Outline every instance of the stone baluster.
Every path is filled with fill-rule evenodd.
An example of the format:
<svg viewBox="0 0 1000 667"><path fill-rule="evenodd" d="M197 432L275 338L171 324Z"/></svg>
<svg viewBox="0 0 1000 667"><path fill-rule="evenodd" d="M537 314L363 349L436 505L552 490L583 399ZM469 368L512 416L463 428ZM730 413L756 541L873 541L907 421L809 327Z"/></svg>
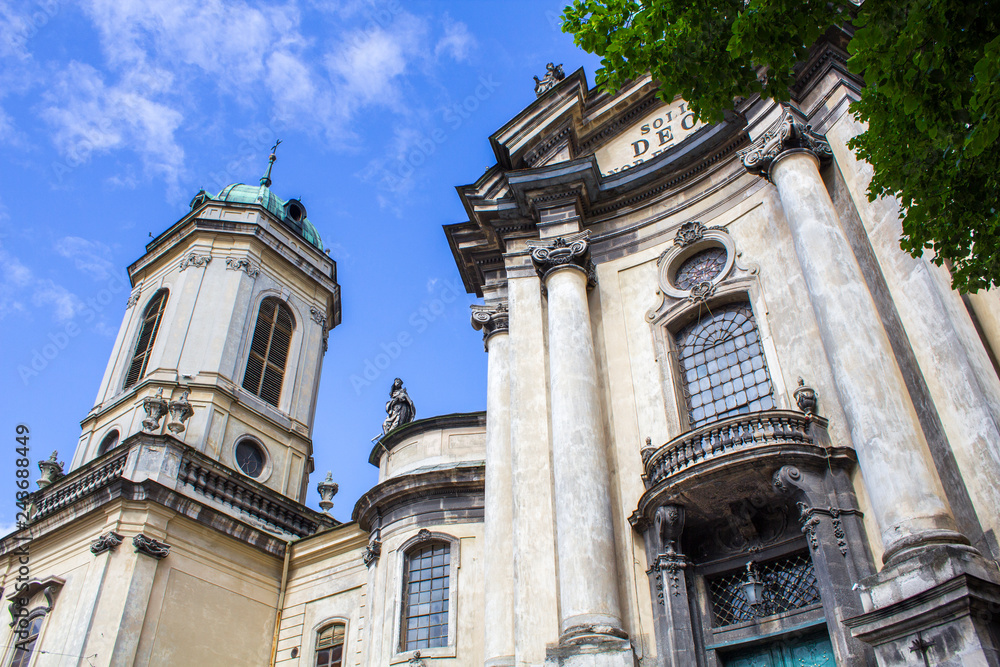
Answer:
<svg viewBox="0 0 1000 667"><path fill-rule="evenodd" d="M514 665L514 602L513 489L511 452L509 322L506 301L490 305L473 307L472 324L475 329L483 331L484 343L488 354L485 505L485 555L484 572L485 620L484 654L486 667Z"/></svg>
<svg viewBox="0 0 1000 667"><path fill-rule="evenodd" d="M532 259L547 289L548 346L551 401L551 432L559 580L560 638L561 645L587 644L628 637L623 629L620 610L609 475L595 355L587 291L596 279L586 232L533 244Z"/></svg>
<svg viewBox="0 0 1000 667"><path fill-rule="evenodd" d="M742 154L744 166L750 172L764 176L776 186L820 330L823 345L834 372L839 398L848 418L865 483L882 536L885 562L929 544L968 544L968 540L957 531L940 481L933 468L927 444L885 331L819 171L820 162L830 158L830 150L825 140L801 125L786 111L778 123Z"/></svg>

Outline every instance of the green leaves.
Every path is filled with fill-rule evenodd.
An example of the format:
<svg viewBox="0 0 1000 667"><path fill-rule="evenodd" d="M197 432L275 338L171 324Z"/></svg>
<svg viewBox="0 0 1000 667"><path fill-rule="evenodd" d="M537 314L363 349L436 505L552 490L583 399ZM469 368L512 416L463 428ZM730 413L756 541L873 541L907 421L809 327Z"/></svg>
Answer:
<svg viewBox="0 0 1000 667"><path fill-rule="evenodd" d="M604 58L596 82L612 93L627 81L649 72L660 82L659 96L667 102L680 94L701 120L718 123L735 98L756 94L780 100L788 99L796 65L808 58L808 49L829 29L850 20L857 29L849 46L851 70L864 75L867 86L851 109L869 128L850 142L850 146L875 169L868 196L896 196L904 212L902 248L917 256L929 250L932 261L950 264L955 287L969 291L1000 284L1000 0L867 0L857 7L848 0L577 0L564 11L564 30L573 34L577 45Z"/></svg>

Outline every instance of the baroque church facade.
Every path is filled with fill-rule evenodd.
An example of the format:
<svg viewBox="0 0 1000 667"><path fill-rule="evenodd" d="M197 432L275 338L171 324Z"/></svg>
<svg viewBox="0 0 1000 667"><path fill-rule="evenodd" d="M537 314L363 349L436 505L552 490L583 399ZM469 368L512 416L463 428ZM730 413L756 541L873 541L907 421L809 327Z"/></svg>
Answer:
<svg viewBox="0 0 1000 667"><path fill-rule="evenodd" d="M1000 378L1000 311L994 295L952 292L947 270L900 252L897 202L865 196L871 172L846 146L861 129L847 109L863 84L848 72L843 41L817 43L786 103L747 98L719 125L697 124L681 99L665 105L647 77L611 96L588 87L582 70L566 75L554 64L536 84L537 99L489 138L497 163L459 193L469 219L443 228L466 289L482 298L471 314L488 356L486 411L415 420L403 387L394 385L387 430L370 452L379 477L344 524L303 505L313 467L311 434L323 354L341 315L337 271L301 201L280 199L269 180L196 195L190 212L149 243L128 271L133 288L104 378L69 466L43 460L39 489L25 498L28 520L2 542L3 589L12 619L4 665L140 665L710 667L868 665L1000 666ZM318 483L325 507L336 488L330 477ZM23 553L30 553L30 575L19 570Z"/></svg>

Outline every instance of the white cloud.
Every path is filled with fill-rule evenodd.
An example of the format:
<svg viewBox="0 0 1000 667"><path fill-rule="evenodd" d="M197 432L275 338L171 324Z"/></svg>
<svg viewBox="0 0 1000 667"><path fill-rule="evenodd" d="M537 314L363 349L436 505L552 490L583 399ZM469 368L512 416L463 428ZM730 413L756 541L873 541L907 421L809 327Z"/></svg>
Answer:
<svg viewBox="0 0 1000 667"><path fill-rule="evenodd" d="M167 72L134 72L128 80L115 85L107 85L102 74L91 66L73 61L44 95L42 116L54 129L53 142L71 167L87 162L92 156L126 146L133 147L140 156L147 172L163 177L170 186L176 187L183 172L184 153L174 135L184 118L181 112L152 98L155 91L143 91L149 79L158 77L170 82Z"/></svg>
<svg viewBox="0 0 1000 667"><path fill-rule="evenodd" d="M33 303L37 306L51 306L53 310L53 317L60 322L64 322L71 319L85 307L84 303L74 294L64 287L48 279L44 279L37 282L32 299Z"/></svg>
<svg viewBox="0 0 1000 667"><path fill-rule="evenodd" d="M476 45L476 40L463 22L454 21L445 13L444 20L444 36L440 39L435 47L435 55L447 54L455 60L460 62L467 60L469 53Z"/></svg>
<svg viewBox="0 0 1000 667"><path fill-rule="evenodd" d="M55 245L55 250L63 257L73 260L76 268L88 274L96 280L107 280L115 270L115 266L111 259L111 249L106 245L97 241L92 241L78 237L68 236L58 240Z"/></svg>
<svg viewBox="0 0 1000 667"><path fill-rule="evenodd" d="M399 18L387 28L373 27L351 31L343 37L341 48L328 54L325 61L334 85L334 96L340 103L342 113L350 117L361 107L379 105L401 109L403 100L400 78L407 72L410 61L420 57L427 32L425 21L408 14Z"/></svg>
<svg viewBox="0 0 1000 667"><path fill-rule="evenodd" d="M52 317L59 322L63 322L73 317L84 307L84 303L74 294L64 287L49 279L40 279L17 257L8 252L0 245L0 320L13 313L24 314L28 312L27 301L36 307L50 308Z"/></svg>

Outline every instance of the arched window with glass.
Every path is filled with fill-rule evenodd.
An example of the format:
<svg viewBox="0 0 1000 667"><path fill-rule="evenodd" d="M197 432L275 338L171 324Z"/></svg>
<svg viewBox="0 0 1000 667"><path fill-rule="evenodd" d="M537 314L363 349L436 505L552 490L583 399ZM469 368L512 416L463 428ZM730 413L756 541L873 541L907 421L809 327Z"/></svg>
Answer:
<svg viewBox="0 0 1000 667"><path fill-rule="evenodd" d="M120 431L117 428L113 429L105 435L100 444L97 452L98 456L102 455L114 448L119 444L120 436Z"/></svg>
<svg viewBox="0 0 1000 667"><path fill-rule="evenodd" d="M317 636L314 667L342 667L346 628L343 623L332 623L319 630Z"/></svg>
<svg viewBox="0 0 1000 667"><path fill-rule="evenodd" d="M168 294L167 289L162 289L155 294L144 309L134 350L126 375L123 388L127 389L133 386L145 375L148 363L156 338L166 305Z"/></svg>
<svg viewBox="0 0 1000 667"><path fill-rule="evenodd" d="M404 565L404 606L401 648L405 651L448 646L451 550L449 544L444 542L422 542L406 553Z"/></svg>
<svg viewBox="0 0 1000 667"><path fill-rule="evenodd" d="M261 303L252 337L242 387L277 408L279 402L292 333L294 329L294 320L290 309L285 303L274 297L267 297Z"/></svg>
<svg viewBox="0 0 1000 667"><path fill-rule="evenodd" d="M44 612L39 611L31 614L26 621L26 629L23 634L15 631L12 641L13 646L10 667L27 667L31 661L35 646L37 642L45 616Z"/></svg>
<svg viewBox="0 0 1000 667"><path fill-rule="evenodd" d="M772 386L765 360L761 340L749 302L738 302L712 307L702 316L676 333L674 338L681 375L681 383L688 410L689 426L693 428L732 416L773 409L775 405Z"/></svg>

